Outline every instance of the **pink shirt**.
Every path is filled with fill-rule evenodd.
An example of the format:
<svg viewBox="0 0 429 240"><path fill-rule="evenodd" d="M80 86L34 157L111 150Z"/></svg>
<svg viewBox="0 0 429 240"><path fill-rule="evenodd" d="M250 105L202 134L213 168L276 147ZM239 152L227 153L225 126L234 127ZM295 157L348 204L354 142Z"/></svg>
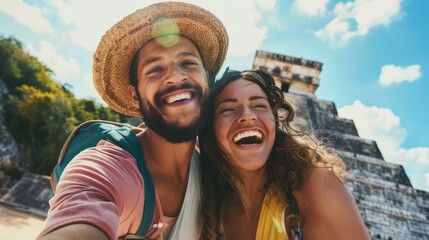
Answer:
<svg viewBox="0 0 429 240"><path fill-rule="evenodd" d="M44 235L62 226L77 223L84 223L92 225L100 229L111 239L116 239L137 231L142 218L144 202L144 191L143 180L137 166L136 160L125 150L107 141L101 141L96 147L87 149L76 156L74 160L67 166L56 189L55 196L49 201L50 207L44 229L40 236ZM158 196L156 196L156 201L154 215L151 226L146 236L151 239L156 238L164 230L164 226L168 225L163 216Z"/></svg>

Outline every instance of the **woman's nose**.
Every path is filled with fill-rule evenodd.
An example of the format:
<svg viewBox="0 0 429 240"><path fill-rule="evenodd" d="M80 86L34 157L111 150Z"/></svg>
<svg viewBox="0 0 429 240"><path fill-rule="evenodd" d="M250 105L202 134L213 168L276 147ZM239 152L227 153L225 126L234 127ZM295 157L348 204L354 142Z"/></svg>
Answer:
<svg viewBox="0 0 429 240"><path fill-rule="evenodd" d="M258 118L256 116L251 110L247 109L244 109L239 118L239 122L243 122L254 121Z"/></svg>

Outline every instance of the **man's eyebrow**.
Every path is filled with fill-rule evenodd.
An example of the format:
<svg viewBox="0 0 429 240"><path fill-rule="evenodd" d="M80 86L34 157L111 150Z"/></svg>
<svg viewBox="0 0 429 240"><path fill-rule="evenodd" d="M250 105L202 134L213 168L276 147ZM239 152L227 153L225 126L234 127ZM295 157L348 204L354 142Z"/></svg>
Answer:
<svg viewBox="0 0 429 240"><path fill-rule="evenodd" d="M182 52L181 52L177 55L180 57L189 56L193 56L198 58L201 59L200 55L198 53L191 51L184 51Z"/></svg>
<svg viewBox="0 0 429 240"><path fill-rule="evenodd" d="M180 57L189 56L193 56L198 58L201 59L199 54L191 51L185 51L181 52L176 56ZM143 62L142 63L140 66L145 66L152 63L163 59L163 58L159 56L155 56L155 57L147 59Z"/></svg>
<svg viewBox="0 0 429 240"><path fill-rule="evenodd" d="M162 59L162 57L158 56L151 58L148 59L143 62L142 63L140 66L145 66L154 62L158 61Z"/></svg>

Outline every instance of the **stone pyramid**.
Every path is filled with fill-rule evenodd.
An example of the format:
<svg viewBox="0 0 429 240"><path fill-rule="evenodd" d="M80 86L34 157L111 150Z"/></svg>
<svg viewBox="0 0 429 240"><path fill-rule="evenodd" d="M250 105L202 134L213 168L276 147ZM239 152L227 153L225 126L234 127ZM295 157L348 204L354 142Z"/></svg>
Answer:
<svg viewBox="0 0 429 240"><path fill-rule="evenodd" d="M347 187L353 195L357 203L364 221L373 239L405 239L410 240L429 239L429 192L414 189L402 166L385 161L375 141L359 137L357 130L352 120L340 118L334 102L318 99L314 95L320 81L319 76L322 69L322 63L295 57L263 51L257 51L254 59L253 68L263 70L273 75L276 81L276 85L284 91L287 98L296 106L298 118L302 120L296 123L297 127L308 130L329 141L334 149L339 152L346 164L347 170L351 173L347 180Z"/></svg>

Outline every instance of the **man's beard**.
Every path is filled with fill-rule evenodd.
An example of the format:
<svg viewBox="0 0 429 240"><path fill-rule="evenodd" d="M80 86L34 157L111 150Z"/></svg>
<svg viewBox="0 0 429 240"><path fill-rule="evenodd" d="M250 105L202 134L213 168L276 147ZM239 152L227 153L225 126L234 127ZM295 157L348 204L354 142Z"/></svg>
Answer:
<svg viewBox="0 0 429 240"><path fill-rule="evenodd" d="M200 132L204 126L206 122L207 115L204 110L203 103L201 106L200 115L196 121L188 126L184 127L178 126L177 122L168 123L150 102L145 101L146 106L142 106L141 110L145 124L152 130L156 133L170 142L175 143L186 142L194 139ZM179 87L172 87L161 93L158 93L154 96L155 102L159 109L161 108L162 102L161 96L165 93L180 89L195 89L195 98L202 99L202 91L200 87L189 84L184 84Z"/></svg>

